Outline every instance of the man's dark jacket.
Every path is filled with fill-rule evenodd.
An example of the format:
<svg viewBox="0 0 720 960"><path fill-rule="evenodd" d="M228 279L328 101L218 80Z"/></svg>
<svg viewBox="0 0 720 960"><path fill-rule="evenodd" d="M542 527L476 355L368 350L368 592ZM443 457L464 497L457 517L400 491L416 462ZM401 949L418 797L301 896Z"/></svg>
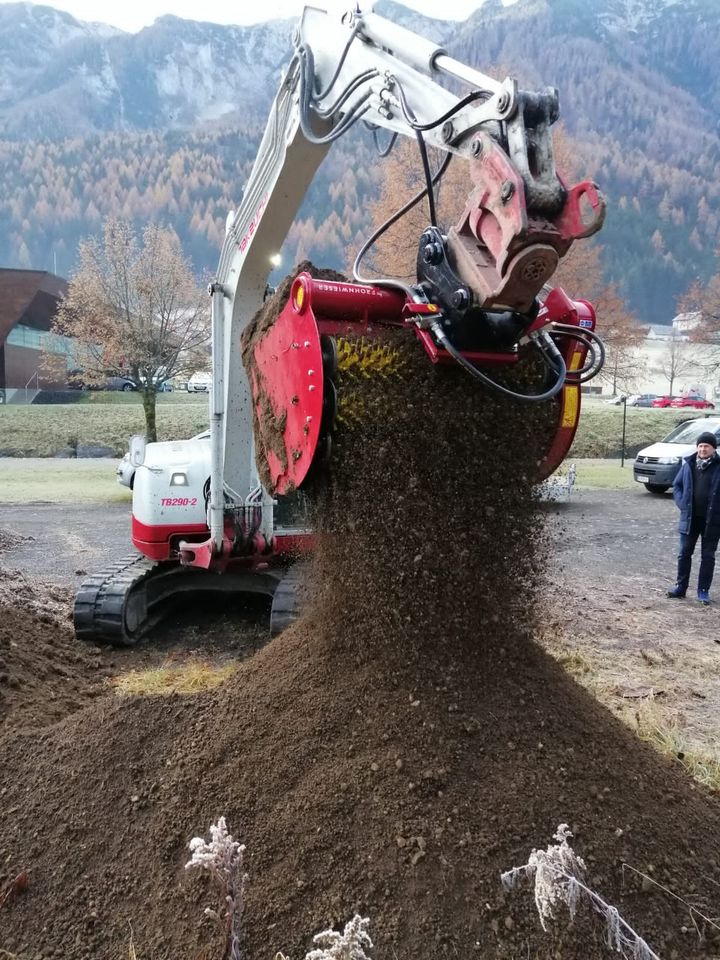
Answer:
<svg viewBox="0 0 720 960"><path fill-rule="evenodd" d="M673 485L673 495L675 502L680 510L679 531L682 535L690 532L693 510L693 494L694 472L697 454L693 454L684 459ZM712 463L706 468L711 472L706 518L705 535L711 537L720 535L720 457L715 456Z"/></svg>

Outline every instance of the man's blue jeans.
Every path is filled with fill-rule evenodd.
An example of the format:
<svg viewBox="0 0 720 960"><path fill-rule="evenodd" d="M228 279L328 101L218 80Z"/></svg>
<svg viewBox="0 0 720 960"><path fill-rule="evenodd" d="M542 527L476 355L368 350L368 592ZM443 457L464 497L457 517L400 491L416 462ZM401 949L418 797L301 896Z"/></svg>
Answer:
<svg viewBox="0 0 720 960"><path fill-rule="evenodd" d="M680 534L680 541L678 557L677 588L684 593L688 588L691 570L692 558L698 538L701 538L701 558L698 582L698 590L709 591L712 582L715 564L715 556L718 545L718 535L708 537L705 533L705 520L693 519L690 530L688 534Z"/></svg>

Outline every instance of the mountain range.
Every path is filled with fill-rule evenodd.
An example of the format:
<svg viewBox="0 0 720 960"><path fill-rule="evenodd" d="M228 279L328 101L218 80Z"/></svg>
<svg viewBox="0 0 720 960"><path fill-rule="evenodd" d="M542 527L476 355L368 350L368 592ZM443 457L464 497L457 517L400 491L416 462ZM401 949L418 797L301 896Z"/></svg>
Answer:
<svg viewBox="0 0 720 960"><path fill-rule="evenodd" d="M81 22L51 7L25 3L2 3L0 17L0 264L72 272L79 238L98 231L105 216L124 216L140 224L156 218L173 224L199 271L214 268L226 214L242 192L291 43L293 21L281 20L250 26L224 26L164 16L135 35L102 24ZM562 120L581 169L599 182L609 201L609 218L599 240L607 278L618 283L636 315L645 322L669 322L677 298L695 277L706 278L717 269L720 187L716 173L720 159L720 4L712 0L520 0L511 7L489 0L463 24L424 17L390 0L379 0L375 11L443 44L455 58L498 76L511 73L531 89L551 83L560 89ZM367 202L375 196L383 173L367 142L354 133L334 147L314 182L287 243L285 263L305 254L326 266L343 268L350 247L367 233Z"/></svg>

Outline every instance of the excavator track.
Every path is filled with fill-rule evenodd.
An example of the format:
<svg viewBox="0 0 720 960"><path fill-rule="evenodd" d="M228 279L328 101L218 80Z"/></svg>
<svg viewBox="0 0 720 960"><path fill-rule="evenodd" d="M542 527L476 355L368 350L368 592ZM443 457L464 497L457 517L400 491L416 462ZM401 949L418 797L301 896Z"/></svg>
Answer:
<svg viewBox="0 0 720 960"><path fill-rule="evenodd" d="M274 594L271 611L270 630L271 637L275 637L284 631L301 616L303 610L305 598L305 591L304 586L308 571L309 565L297 562L289 569L280 581Z"/></svg>
<svg viewBox="0 0 720 960"><path fill-rule="evenodd" d="M133 646L153 623L147 623L147 610L145 592L141 586L159 565L141 556L133 555L111 564L102 571L83 581L75 598L73 617L76 636L83 640L121 646ZM132 596L133 602L127 603Z"/></svg>
<svg viewBox="0 0 720 960"><path fill-rule="evenodd" d="M301 606L298 588L304 576L304 564L298 564L285 571L279 568L256 571L247 569L229 570L220 575L174 563L155 563L136 555L111 564L99 573L86 579L79 588L74 604L74 624L76 637L87 642L126 647L134 646L164 619L173 603L184 597L218 594L233 596L248 594L266 596L270 601L270 635L276 636L289 626L300 614Z"/></svg>

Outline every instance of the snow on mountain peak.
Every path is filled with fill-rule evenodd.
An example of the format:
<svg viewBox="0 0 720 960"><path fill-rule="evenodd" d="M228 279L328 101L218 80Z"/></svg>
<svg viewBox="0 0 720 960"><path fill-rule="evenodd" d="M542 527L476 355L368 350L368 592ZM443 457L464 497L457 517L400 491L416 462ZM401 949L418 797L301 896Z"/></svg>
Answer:
<svg viewBox="0 0 720 960"><path fill-rule="evenodd" d="M636 32L654 21L669 8L681 4L684 0L607 0L605 12L598 13L598 19L608 30L615 31Z"/></svg>

